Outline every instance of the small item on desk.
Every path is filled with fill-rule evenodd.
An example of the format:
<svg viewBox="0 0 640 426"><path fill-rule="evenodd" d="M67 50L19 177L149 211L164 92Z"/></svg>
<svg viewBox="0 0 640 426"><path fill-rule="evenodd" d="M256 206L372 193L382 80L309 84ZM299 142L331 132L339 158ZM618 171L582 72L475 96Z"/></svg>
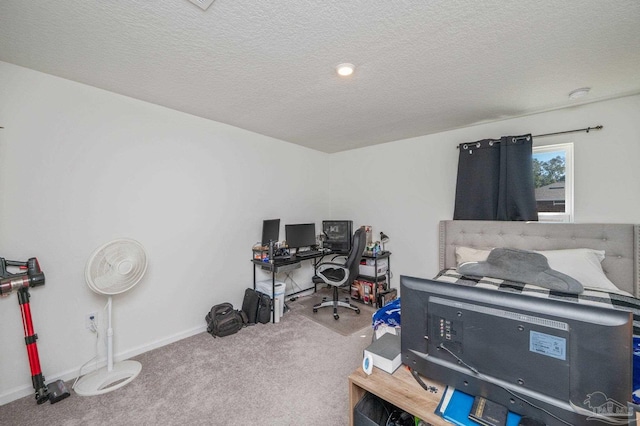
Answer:
<svg viewBox="0 0 640 426"><path fill-rule="evenodd" d="M508 410L506 407L480 396L476 396L469 414L469 419L473 420L484 426L505 426L507 421Z"/></svg>
<svg viewBox="0 0 640 426"><path fill-rule="evenodd" d="M267 247L266 247L259 245L257 245L252 248L253 255L253 259L258 260L264 261L264 259L268 259L269 255L268 245Z"/></svg>
<svg viewBox="0 0 640 426"><path fill-rule="evenodd" d="M366 245L369 246L371 245L373 241L372 238L373 231L372 230L372 226L368 225L364 225L366 238Z"/></svg>
<svg viewBox="0 0 640 426"><path fill-rule="evenodd" d="M366 348L364 352L364 356L371 355L373 362L373 366L378 368L390 374L394 373L401 363L401 343L400 336L390 333L386 333L377 339Z"/></svg>
<svg viewBox="0 0 640 426"><path fill-rule="evenodd" d="M371 354L366 354L363 358L363 362L362 367L364 372L368 375L372 374L373 366L373 358Z"/></svg>

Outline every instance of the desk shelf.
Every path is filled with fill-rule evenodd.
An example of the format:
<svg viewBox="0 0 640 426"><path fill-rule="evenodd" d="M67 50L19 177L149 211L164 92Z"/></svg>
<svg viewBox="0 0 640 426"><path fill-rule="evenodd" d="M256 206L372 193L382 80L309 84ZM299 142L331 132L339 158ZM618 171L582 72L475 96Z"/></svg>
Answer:
<svg viewBox="0 0 640 426"><path fill-rule="evenodd" d="M301 268L301 261L294 262L274 264L272 263L256 260L251 261L256 265L260 265L261 269L270 272L278 273L283 272L287 272L292 270Z"/></svg>
<svg viewBox="0 0 640 426"><path fill-rule="evenodd" d="M390 289L391 283L391 265L390 260L391 252L386 251L375 256L369 255L363 255L361 259L374 260L374 276L362 275L358 275L357 280L365 281L373 283L372 294L371 293L372 300L371 304L355 296L352 291L352 300L362 303L371 305L378 308L378 283L385 281L384 287L382 291L386 291ZM387 259L387 269L384 274L378 275L378 261L383 259Z"/></svg>

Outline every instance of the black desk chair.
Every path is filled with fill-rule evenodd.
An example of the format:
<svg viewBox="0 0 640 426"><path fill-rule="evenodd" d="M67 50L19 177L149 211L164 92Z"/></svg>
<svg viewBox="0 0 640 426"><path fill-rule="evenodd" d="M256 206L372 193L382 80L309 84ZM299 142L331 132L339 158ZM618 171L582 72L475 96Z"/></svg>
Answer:
<svg viewBox="0 0 640 426"><path fill-rule="evenodd" d="M317 277L314 282L325 283L333 287L333 298L331 301L324 297L322 302L313 306L313 312L316 313L319 308L328 307L333 307L333 315L335 320L340 319L336 308L341 307L352 309L359 315L360 309L356 306L349 303L349 298L346 298L342 301L338 300L338 287L351 284L359 274L359 267L360 261L365 249L366 244L364 228L360 228L355 231L352 240L352 246L351 250L343 263L337 262L322 262L317 265Z"/></svg>

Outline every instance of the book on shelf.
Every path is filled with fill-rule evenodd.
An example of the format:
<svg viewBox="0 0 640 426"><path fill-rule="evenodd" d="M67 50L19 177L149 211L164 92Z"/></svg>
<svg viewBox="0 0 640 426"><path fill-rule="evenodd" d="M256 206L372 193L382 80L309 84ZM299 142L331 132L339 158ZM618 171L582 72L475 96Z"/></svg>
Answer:
<svg viewBox="0 0 640 426"><path fill-rule="evenodd" d="M476 396L469 414L469 418L484 426L505 426L506 424L508 413L508 409L504 406L496 403L481 396Z"/></svg>
<svg viewBox="0 0 640 426"><path fill-rule="evenodd" d="M392 374L401 365L401 345L400 336L392 333L385 333L369 345L364 351L365 358L369 353L373 360L373 365L378 368L390 374Z"/></svg>
<svg viewBox="0 0 640 426"><path fill-rule="evenodd" d="M439 404L435 412L449 422L459 426L472 426L485 425L489 423L480 423L479 421L472 419L471 415L474 409L474 403L476 399L483 398L470 395L460 391L451 386L447 386ZM505 407L505 416L503 425L510 426L517 426L521 420L521 416L515 413L506 411ZM486 402L484 412L486 418ZM491 401L485 399L485 401L491 403Z"/></svg>
<svg viewBox="0 0 640 426"><path fill-rule="evenodd" d="M476 426L477 424L468 418L469 413L473 402L474 397L458 390L451 386L447 386L439 404L436 410L436 414L453 424L459 426Z"/></svg>

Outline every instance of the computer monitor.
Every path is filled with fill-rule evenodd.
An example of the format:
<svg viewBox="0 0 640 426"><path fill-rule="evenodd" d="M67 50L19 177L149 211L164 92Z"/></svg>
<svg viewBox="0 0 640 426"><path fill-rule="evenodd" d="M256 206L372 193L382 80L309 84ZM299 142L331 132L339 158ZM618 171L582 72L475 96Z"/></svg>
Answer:
<svg viewBox="0 0 640 426"><path fill-rule="evenodd" d="M280 219L270 219L268 220L263 220L262 237L261 242L263 246L267 245L271 242L275 242L279 240L279 235Z"/></svg>
<svg viewBox="0 0 640 426"><path fill-rule="evenodd" d="M285 225L286 242L287 242L289 248L296 248L313 247L317 245L316 240L315 225L313 222L308 224L289 224Z"/></svg>
<svg viewBox="0 0 640 426"><path fill-rule="evenodd" d="M632 390L632 315L628 312L603 307L441 282L425 279L401 276L402 362L425 377L436 380L472 395L481 395L506 407L513 412L539 420L548 425L564 424L607 424L602 415L625 421Z"/></svg>
<svg viewBox="0 0 640 426"><path fill-rule="evenodd" d="M325 237L323 244L323 248L327 248L334 252L341 253L349 253L351 249L352 238L353 230L352 232L353 222L350 220L326 220L322 222L323 226L323 233Z"/></svg>

